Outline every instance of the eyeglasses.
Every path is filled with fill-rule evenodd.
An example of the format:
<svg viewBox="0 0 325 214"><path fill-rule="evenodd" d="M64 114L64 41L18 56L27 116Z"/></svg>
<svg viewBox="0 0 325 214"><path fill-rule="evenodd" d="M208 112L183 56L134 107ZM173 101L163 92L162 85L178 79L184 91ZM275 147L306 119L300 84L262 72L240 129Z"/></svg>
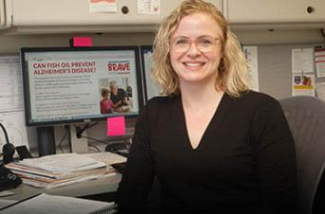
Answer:
<svg viewBox="0 0 325 214"><path fill-rule="evenodd" d="M209 36L205 36L197 38L193 41L190 39L186 37L178 37L174 38L171 42L171 47L174 52L179 53L184 53L188 51L189 50L192 43L193 42L195 43L196 47L199 51L204 53L211 52L212 52L215 46L219 43L220 43L220 39L218 38L213 37Z"/></svg>

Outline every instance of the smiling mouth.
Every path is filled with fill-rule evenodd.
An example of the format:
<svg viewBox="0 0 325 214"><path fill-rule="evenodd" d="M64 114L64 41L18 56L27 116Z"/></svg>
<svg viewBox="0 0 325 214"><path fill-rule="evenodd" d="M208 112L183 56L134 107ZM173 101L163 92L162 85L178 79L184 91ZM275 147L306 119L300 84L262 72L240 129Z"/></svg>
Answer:
<svg viewBox="0 0 325 214"><path fill-rule="evenodd" d="M185 63L187 62L183 63L185 66L190 67L194 67L192 68L202 66L206 63L202 62L190 63Z"/></svg>

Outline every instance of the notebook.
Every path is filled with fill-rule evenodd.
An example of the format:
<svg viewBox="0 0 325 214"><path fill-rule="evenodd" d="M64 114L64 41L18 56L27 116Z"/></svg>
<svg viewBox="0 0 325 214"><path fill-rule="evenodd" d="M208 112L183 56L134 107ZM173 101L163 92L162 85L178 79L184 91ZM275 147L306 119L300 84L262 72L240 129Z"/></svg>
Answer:
<svg viewBox="0 0 325 214"><path fill-rule="evenodd" d="M12 204L11 204L0 209L0 214L19 214L23 213L44 214L49 214L47 213L56 214L110 214L114 214L116 206L113 202L106 202L96 201L85 199L76 198L64 196L58 196L42 193Z"/></svg>

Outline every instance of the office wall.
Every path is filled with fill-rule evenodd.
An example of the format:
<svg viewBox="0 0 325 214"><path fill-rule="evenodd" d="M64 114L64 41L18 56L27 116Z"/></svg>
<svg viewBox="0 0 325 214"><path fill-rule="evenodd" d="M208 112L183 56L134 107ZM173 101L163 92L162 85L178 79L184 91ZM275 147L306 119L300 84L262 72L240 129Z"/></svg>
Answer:
<svg viewBox="0 0 325 214"><path fill-rule="evenodd" d="M71 34L53 35L49 34L37 35L20 35L4 36L0 37L0 53L18 53L21 47L53 47L58 46L65 47L69 46L69 39L75 36L87 36L91 37L93 42L93 46L103 46L116 45L114 46L123 45L132 45L151 44L153 37L153 33L143 33L123 34L81 34L75 35Z"/></svg>
<svg viewBox="0 0 325 214"><path fill-rule="evenodd" d="M264 45L295 44L321 43L325 41L324 37L321 34L319 29L305 29L287 30L267 29L263 30L237 29L233 30L241 42L245 45ZM24 47L29 46L33 47L50 46L69 46L69 39L76 35L70 34L55 35L49 34L40 35L22 35L0 36L0 53L18 53L20 47ZM94 46L116 45L148 45L152 44L154 33L113 33L109 34L79 34L76 36L89 36L92 38Z"/></svg>
<svg viewBox="0 0 325 214"><path fill-rule="evenodd" d="M322 36L319 30L297 29L299 30L235 30L236 34L243 45L258 45L258 58L259 80L260 91L267 93L278 99L291 96L291 48L298 48L312 47L317 44L325 44L325 40ZM24 35L4 36L0 37L0 53L18 53L20 47L65 46L69 46L69 39L74 36L71 34L63 35ZM77 36L91 36L93 41L93 46L126 45L148 45L152 44L154 33L148 33L116 34L80 34ZM118 138L107 138L106 133L106 128L105 123L101 123L88 131L88 136L101 140L121 140ZM30 147L37 150L37 144L35 134L35 129L29 129ZM64 134L64 127L56 127L56 140L58 145ZM106 146L99 142L98 147L102 149ZM67 146L67 141L62 143Z"/></svg>
<svg viewBox="0 0 325 214"><path fill-rule="evenodd" d="M318 45L325 45L325 41L322 43L315 43L293 44L269 45L262 45L258 46L258 52L259 60L258 58L259 75L260 91L267 93L273 96L278 99L284 98L292 96L292 89L291 91L292 83L292 76L291 69L292 71L291 52L292 49L305 48L313 48ZM314 72L309 74L314 74L316 83L325 81L325 78L317 78L316 71L314 67Z"/></svg>

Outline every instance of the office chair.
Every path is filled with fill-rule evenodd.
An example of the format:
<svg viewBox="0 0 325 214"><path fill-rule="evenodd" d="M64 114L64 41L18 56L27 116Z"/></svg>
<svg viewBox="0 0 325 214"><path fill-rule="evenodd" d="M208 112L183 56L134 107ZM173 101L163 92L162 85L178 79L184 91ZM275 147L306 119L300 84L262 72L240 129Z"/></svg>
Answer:
<svg viewBox="0 0 325 214"><path fill-rule="evenodd" d="M325 161L325 102L317 98L308 96L297 96L279 100L287 119L295 141L297 164L298 203L299 209L302 214L321 213L321 211L317 211L313 210L316 192L318 196L325 194L318 191L324 191L325 188L319 189L318 188L323 172ZM324 209L322 213L325 213Z"/></svg>

